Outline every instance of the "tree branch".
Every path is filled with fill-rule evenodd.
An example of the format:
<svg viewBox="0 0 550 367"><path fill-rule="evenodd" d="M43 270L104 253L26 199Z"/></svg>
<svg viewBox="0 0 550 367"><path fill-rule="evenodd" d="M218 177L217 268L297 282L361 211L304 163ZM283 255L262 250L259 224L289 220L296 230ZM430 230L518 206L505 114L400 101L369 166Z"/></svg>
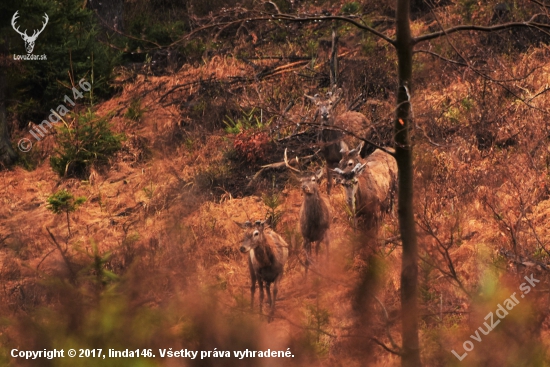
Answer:
<svg viewBox="0 0 550 367"><path fill-rule="evenodd" d="M386 322L386 333L393 349L395 351L401 355L402 351L400 347L396 344L391 335L389 321L389 317L386 309L382 302L374 295L373 296L375 299L383 309Z"/></svg>
<svg viewBox="0 0 550 367"><path fill-rule="evenodd" d="M548 5L536 0L529 0L532 2L542 7L542 8L546 8L550 9L550 5Z"/></svg>
<svg viewBox="0 0 550 367"><path fill-rule="evenodd" d="M449 59L444 57L439 54L435 53L431 51L425 50L415 50L413 53L413 54L418 53L425 53L431 55L440 59L446 62L454 64L459 66L468 67L468 64L461 62Z"/></svg>
<svg viewBox="0 0 550 367"><path fill-rule="evenodd" d="M394 350L390 348L376 338L372 336L371 340L382 347L383 348L387 351L393 354L400 356L402 356L403 353L399 351Z"/></svg>
<svg viewBox="0 0 550 367"><path fill-rule="evenodd" d="M463 26L449 29L444 29L442 25L434 11L433 7L431 7L431 11L435 19L439 26L443 30L435 33L441 33L441 35L445 35L448 43L452 47L455 52L466 64L468 68L478 75L498 85L526 105L531 108L547 114L548 112L540 108L536 107L532 105L525 99L518 95L508 87L500 82L501 81L496 80L483 72L473 67L469 62L459 51L455 45L451 41L449 35L453 29L457 29ZM492 29L496 27L503 27L507 25L516 24L518 23L507 23L503 25L499 25L491 27L480 27L483 28ZM528 23L531 23L532 21L538 14L535 14ZM535 26L530 26L537 29L539 29ZM546 25L546 27L550 28L550 25ZM512 26L508 26L507 28Z"/></svg>
<svg viewBox="0 0 550 367"><path fill-rule="evenodd" d="M392 156L395 156L395 153L390 151L383 147L369 140L356 135L356 134L352 132L334 125L328 125L317 123L313 123L301 122L300 124L302 125L319 127L320 128L327 130L339 131L352 136L359 140L363 141L375 147L376 148L381 150Z"/></svg>
<svg viewBox="0 0 550 367"><path fill-rule="evenodd" d="M524 27L539 28L550 29L550 24L536 23L531 20L538 15L533 16L530 21L524 22L512 22L491 26L463 25L452 27L444 30L431 33L421 36L413 38L413 45L430 40L454 33L462 31L469 31L490 32L517 27Z"/></svg>
<svg viewBox="0 0 550 367"><path fill-rule="evenodd" d="M285 14L278 14L276 15L272 15L273 19L278 19L287 21L300 22L307 22L329 20L338 20L346 22L351 24L363 30L371 33L375 35L389 43L395 46L395 40L394 40L373 28L369 26L360 23L356 21L349 17L337 16L323 16L303 17L299 17L291 15Z"/></svg>
<svg viewBox="0 0 550 367"><path fill-rule="evenodd" d="M188 39L200 32L216 27L223 27L245 22L270 21L276 20L292 22L306 22L339 20L353 25L358 28L371 33L391 44L395 46L395 40L394 40L373 28L369 26L360 23L350 17L338 16L307 16L303 17L287 14L278 13L276 14L270 14L266 16L243 18L236 20L220 23L215 22L198 28L187 34L187 35L165 47L172 47L179 43L183 40Z"/></svg>

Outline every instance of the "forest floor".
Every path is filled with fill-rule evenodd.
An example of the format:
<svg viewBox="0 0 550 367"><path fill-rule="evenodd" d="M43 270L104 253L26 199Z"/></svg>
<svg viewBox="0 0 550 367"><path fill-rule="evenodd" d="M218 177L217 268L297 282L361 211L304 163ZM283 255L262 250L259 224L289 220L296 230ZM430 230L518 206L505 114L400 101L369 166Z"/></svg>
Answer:
<svg viewBox="0 0 550 367"><path fill-rule="evenodd" d="M395 210L386 216L377 236L354 230L346 213L343 193L337 186L330 197L334 215L330 230L330 253L327 260L323 249L305 278L298 215L302 199L298 186L285 171L272 171L248 186L259 165L236 165L228 156L235 138L220 128L197 126L164 97L175 86L205 77L245 74L248 65L218 58L197 68L190 67L170 76L142 76L125 84L121 94L97 106L97 116L109 116L114 130L127 134L122 149L106 169L93 168L86 179L59 179L45 158L31 171L20 167L0 172L0 275L3 280L2 313L29 316L32 321L20 319L6 324L3 334L10 343L24 342L37 347L45 345L33 330L49 333L54 327L66 330L52 336L52 346L71 344L110 347L110 342L122 347L163 347L230 350L247 346L256 350L291 350L297 357L288 365L360 366L367 353L370 365L397 366L400 359L374 343L374 339L390 345L390 337L399 342L400 248ZM533 273L545 279L538 296L525 303L523 311L511 314L498 336L475 348L484 352L513 338L513 331L541 336L541 350L549 347L547 314L531 311L545 309L547 289L544 246L550 240L548 186L548 172L535 173L538 166L519 148L483 150L465 139L447 147L436 147L427 140L418 139L415 161L420 252L421 337L424 357L436 365L455 364L451 349L463 354L462 346L486 315L518 288L523 276ZM283 213L276 229L290 245L291 253L280 288L273 322L268 323L257 307L249 309L250 280L246 256L237 251L243 232L234 222L263 219L273 210ZM70 218L70 235L66 215L55 215L46 207L48 197L62 188L87 200ZM466 86L459 81L448 87L422 91L415 104L424 112L445 99L461 100ZM135 99L140 99L144 116L137 122L124 117L127 107ZM281 162L281 142L263 157L265 163ZM50 324L34 311L37 307L61 316L59 323ZM111 292L124 296L121 309L107 307ZM44 157L53 150L53 135L38 143ZM107 323L93 332L81 332L82 327L100 319ZM191 365L191 361L158 360L150 365ZM473 365L486 363L481 352L468 358ZM116 278L103 279L97 261ZM135 326L134 337L123 334L128 322ZM518 342L509 347L520 355L524 348ZM511 244L526 249L511 256ZM104 321L112 314L120 316L122 321ZM270 198L279 201L273 209L266 205ZM264 360L261 365L281 365L277 361ZM205 105L202 114L220 106ZM181 99L198 91L190 88ZM550 155L541 147L541 156ZM77 293L84 300L74 301Z"/></svg>

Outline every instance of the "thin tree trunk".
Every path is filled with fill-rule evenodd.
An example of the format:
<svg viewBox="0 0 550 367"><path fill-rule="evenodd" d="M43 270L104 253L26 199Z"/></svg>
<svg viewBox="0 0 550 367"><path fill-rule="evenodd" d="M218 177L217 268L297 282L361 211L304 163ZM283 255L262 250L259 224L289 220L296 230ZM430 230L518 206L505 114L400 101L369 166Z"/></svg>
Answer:
<svg viewBox="0 0 550 367"><path fill-rule="evenodd" d="M332 26L332 43L330 61L330 84L331 88L338 83L338 60L337 56L338 52L338 45L337 26L336 21L333 21Z"/></svg>
<svg viewBox="0 0 550 367"><path fill-rule="evenodd" d="M418 279L417 250L417 241L414 220L412 146L409 132L410 126L412 67L412 42L410 30L410 0L398 0L396 15L396 45L398 60L398 80L397 105L395 124L396 157L399 173L398 216L403 248L401 278L401 305L402 327L402 367L421 367L418 332L417 283Z"/></svg>
<svg viewBox="0 0 550 367"><path fill-rule="evenodd" d="M88 4L88 8L94 10L99 19L99 23L105 31L110 32L111 29L115 29L119 31L123 31L123 21L124 5L123 0L89 0Z"/></svg>
<svg viewBox="0 0 550 367"><path fill-rule="evenodd" d="M0 166L10 166L16 161L17 156L11 145L8 130L7 122L6 105L5 107L7 85L6 72L5 67L0 67ZM7 40L4 40L3 46L0 46L0 58L7 58L8 51L7 50Z"/></svg>

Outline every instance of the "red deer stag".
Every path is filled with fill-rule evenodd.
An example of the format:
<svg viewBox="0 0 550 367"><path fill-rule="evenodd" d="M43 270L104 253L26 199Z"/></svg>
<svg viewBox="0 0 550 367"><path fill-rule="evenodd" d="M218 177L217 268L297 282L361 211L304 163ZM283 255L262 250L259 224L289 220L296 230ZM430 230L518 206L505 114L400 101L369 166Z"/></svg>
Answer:
<svg viewBox="0 0 550 367"><path fill-rule="evenodd" d="M278 286L282 277L284 266L288 257L288 246L283 238L261 221L256 221L254 225L248 221L240 225L245 231L240 250L243 253L249 253L248 261L251 280L251 309L253 307L256 282L258 282L260 289L260 313L262 313L262 307L264 295L263 287L265 282L267 293L267 298L271 308L269 318L270 322L273 317L278 290ZM271 294L270 287L273 282L273 297Z"/></svg>
<svg viewBox="0 0 550 367"><path fill-rule="evenodd" d="M321 124L329 127L334 126L347 131L353 132L362 136L365 135L367 127L370 125L368 120L363 114L353 111L349 111L336 115L335 108L342 98L342 89L333 87L332 91L327 92L325 98L321 98L317 93L314 97L304 95L315 104L317 108L314 120L319 116L321 117ZM342 158L341 150L348 148L342 140L343 132L336 130L323 129L320 138L322 145L321 153L326 161L327 183L327 192L330 196L330 193L333 181L331 175L332 170L336 167Z"/></svg>
<svg viewBox="0 0 550 367"><path fill-rule="evenodd" d="M322 168L318 173L305 176L300 178L301 184L301 189L304 195L304 199L300 211L300 228L304 243L303 247L306 251L306 277L310 261L312 243L316 242L315 252L317 257L319 252L320 243L325 242L327 259L329 248L329 231L331 220L331 209L330 204L327 198L322 196L319 189L318 183L324 173ZM301 173L301 171L293 167L288 162L287 151L285 148L284 160L287 167L296 172Z"/></svg>
<svg viewBox="0 0 550 367"><path fill-rule="evenodd" d="M366 227L369 229L377 227L384 213L390 210L393 203L393 198L397 182L397 162L393 156L379 149L376 150L364 160L361 158L360 153L364 143L362 142L358 147L352 150L342 149L342 158L340 162L339 167L333 170L339 175L339 182L344 186L346 201L354 216L354 223L357 227L357 216L361 216L365 218L366 222ZM390 147L387 151L394 151Z"/></svg>

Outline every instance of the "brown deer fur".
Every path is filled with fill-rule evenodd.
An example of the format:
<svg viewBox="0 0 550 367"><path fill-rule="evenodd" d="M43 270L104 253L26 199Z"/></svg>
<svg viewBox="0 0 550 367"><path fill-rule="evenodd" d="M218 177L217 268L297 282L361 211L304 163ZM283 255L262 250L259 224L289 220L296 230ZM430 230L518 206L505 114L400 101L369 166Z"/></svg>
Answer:
<svg viewBox="0 0 550 367"><path fill-rule="evenodd" d="M315 116L320 116L322 125L333 126L352 132L361 136L365 136L370 124L368 120L363 114L353 111L349 111L336 115L335 108L341 99L342 89L339 89L334 92L327 92L326 97L322 99L318 94L313 97L306 95L306 97L314 102L317 108ZM330 194L332 183L331 171L336 167L342 158L341 150L344 149L342 138L344 134L342 131L323 129L321 133L321 137L322 148L321 153L326 161L327 181L327 193Z"/></svg>
<svg viewBox="0 0 550 367"><path fill-rule="evenodd" d="M300 211L300 229L304 242L303 246L306 252L306 276L309 267L311 251L311 244L316 241L316 255L318 255L320 242L324 241L326 246L326 255L328 259L329 240L328 233L331 221L331 207L328 198L322 196L320 192L318 183L323 175L324 168L316 174L311 174L301 178L301 187L304 197ZM298 169L294 168L289 164L287 156L287 151L285 148L284 161L287 167L293 171L301 173Z"/></svg>
<svg viewBox="0 0 550 367"><path fill-rule="evenodd" d="M282 277L284 266L288 257L288 246L283 238L265 224L265 222L257 221L255 224L248 222L241 225L245 230L240 249L242 253L249 253L248 261L251 279L251 309L253 307L256 282L258 282L260 289L260 314L262 311L262 307L264 295L263 288L265 282L268 301L271 307L270 316L271 321L274 312L276 299L278 291L278 286ZM273 282L273 297L271 294L270 287Z"/></svg>
<svg viewBox="0 0 550 367"><path fill-rule="evenodd" d="M328 257L329 244L328 231L330 227L331 219L331 211L329 202L327 198L322 196L319 189L318 183L323 173L322 169L317 175L313 175L303 178L301 188L304 195L304 199L300 211L300 228L304 241L304 248L307 254L306 265L306 275L309 264L309 258L311 254L311 243L316 242L315 253L318 255L320 244L324 240L326 248L326 256Z"/></svg>
<svg viewBox="0 0 550 367"><path fill-rule="evenodd" d="M379 149L374 152L365 159L361 159L360 154L363 144L362 142L356 149L342 151L343 155L338 168L334 170L339 176L339 182L344 186L346 199L348 205L356 217L360 216L365 218L367 228L372 228L377 226L384 213L388 212L391 208L393 202L393 198L397 182L397 163L394 157L387 153ZM389 151L393 151L390 147Z"/></svg>

